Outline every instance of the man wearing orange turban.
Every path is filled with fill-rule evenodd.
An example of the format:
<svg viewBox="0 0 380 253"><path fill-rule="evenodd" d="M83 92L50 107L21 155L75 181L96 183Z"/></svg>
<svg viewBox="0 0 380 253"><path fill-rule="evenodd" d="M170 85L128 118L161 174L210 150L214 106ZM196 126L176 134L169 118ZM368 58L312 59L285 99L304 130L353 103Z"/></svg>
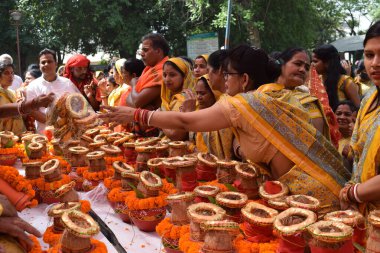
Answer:
<svg viewBox="0 0 380 253"><path fill-rule="evenodd" d="M98 81L93 77L93 73L91 72L89 67L90 63L86 56L80 54L76 54L69 58L65 66L65 71L64 76L72 81L82 94L88 101L94 110L99 110L100 102L96 99L97 87Z"/></svg>

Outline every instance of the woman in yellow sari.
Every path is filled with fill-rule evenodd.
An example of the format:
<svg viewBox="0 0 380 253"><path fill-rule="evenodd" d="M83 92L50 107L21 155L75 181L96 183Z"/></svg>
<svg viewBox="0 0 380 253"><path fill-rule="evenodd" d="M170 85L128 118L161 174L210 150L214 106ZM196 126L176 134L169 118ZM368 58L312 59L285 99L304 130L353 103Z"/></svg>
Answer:
<svg viewBox="0 0 380 253"><path fill-rule="evenodd" d="M171 58L164 63L163 68L163 85L161 85L161 111L181 111L181 107L186 98L186 90L193 90L194 88L195 80L189 65L186 61L178 57L174 57L176 58ZM188 132L184 131L169 129L163 129L164 134L171 140L179 140L183 141L188 139Z"/></svg>
<svg viewBox="0 0 380 253"><path fill-rule="evenodd" d="M363 100L359 111L351 140L351 152L353 160L353 173L351 182L341 191L341 206L345 209L353 205L359 204L360 209L363 214L367 214L371 210L380 208L380 178L379 174L380 170L380 80L380 21L378 21L370 27L366 34L364 41L364 63L366 71L376 88L371 89Z"/></svg>
<svg viewBox="0 0 380 253"><path fill-rule="evenodd" d="M2 106L11 103L16 103L16 97L13 91L8 89L12 84L14 75L14 68L12 64L0 64L0 106ZM25 129L22 117L20 116L16 116L12 117L6 118L0 120L0 131L12 131L15 135L20 135Z"/></svg>
<svg viewBox="0 0 380 253"><path fill-rule="evenodd" d="M252 91L266 83L270 83L276 78L274 68L269 61L268 56L263 50L243 45L229 51L227 68L224 73L226 81L227 93L240 93L233 97L223 96L219 101L209 108L189 113L143 111L125 107L121 108L111 108L109 113L99 116L107 121L128 122L134 119L143 123L163 128L179 129L185 131L207 132L232 127L244 153L251 161L264 164L268 167L273 179L281 181L289 186L291 194L305 194L313 196L320 200L322 207L321 213L339 209L339 200L338 196L341 188L350 177L344 167L340 156L335 149L311 124L311 119L302 106L289 90L283 89L279 91L261 92ZM148 115L148 122L141 114Z"/></svg>
<svg viewBox="0 0 380 253"><path fill-rule="evenodd" d="M194 76L195 78L199 78L204 75L208 73L207 62L209 57L207 54L203 54L198 56L194 59L194 71L193 69Z"/></svg>
<svg viewBox="0 0 380 253"><path fill-rule="evenodd" d="M305 49L299 48L288 48L275 57L276 63L281 69L281 73L275 84L268 84L263 86L258 90L277 90L286 89L290 90L308 112L314 126L318 130L329 140L330 140L329 126L326 117L323 112L323 109L318 99L318 98L311 96L309 92L306 92L299 88L301 86L306 84L309 77L310 63L310 59Z"/></svg>
<svg viewBox="0 0 380 253"><path fill-rule="evenodd" d="M123 58L116 61L114 67L114 78L116 82L119 86L111 92L108 97L108 105L111 106L118 106L119 104L120 98L122 94L132 88L126 82L124 75L124 71L123 69L124 64L127 60Z"/></svg>
<svg viewBox="0 0 380 253"><path fill-rule="evenodd" d="M197 151L202 152L208 152L216 156L220 159L231 160L233 157L233 138L234 138L232 130L228 128L216 131L206 132L196 132L195 142ZM216 90L212 90L210 83L208 75L203 75L205 76L200 77L195 87L196 98L198 103L198 109L200 110L205 109L213 105L220 97L221 93Z"/></svg>

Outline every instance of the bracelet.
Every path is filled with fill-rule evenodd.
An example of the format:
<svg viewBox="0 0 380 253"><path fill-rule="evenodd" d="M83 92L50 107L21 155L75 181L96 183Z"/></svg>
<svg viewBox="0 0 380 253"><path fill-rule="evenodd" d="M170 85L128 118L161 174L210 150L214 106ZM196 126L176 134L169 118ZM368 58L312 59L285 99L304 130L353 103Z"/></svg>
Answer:
<svg viewBox="0 0 380 253"><path fill-rule="evenodd" d="M0 204L0 217L2 214L4 209L1 203Z"/></svg>
<svg viewBox="0 0 380 253"><path fill-rule="evenodd" d="M351 185L346 185L342 190L342 199L346 202L351 202L348 197L348 193L351 187Z"/></svg>
<svg viewBox="0 0 380 253"><path fill-rule="evenodd" d="M143 109L142 108L141 114L142 114L141 118L141 122L143 125L147 125L148 120L148 116L149 110Z"/></svg>
<svg viewBox="0 0 380 253"><path fill-rule="evenodd" d="M357 190L359 183L357 184L355 184L353 191L354 193L354 197L356 201L356 202L361 203L362 203L364 202L360 200L358 196Z"/></svg>
<svg viewBox="0 0 380 253"><path fill-rule="evenodd" d="M350 186L347 192L347 197L348 201L352 203L356 203L356 200L354 194L354 185Z"/></svg>
<svg viewBox="0 0 380 253"><path fill-rule="evenodd" d="M23 102L19 102L17 108L18 112L21 116L26 114L24 110L25 100L21 101Z"/></svg>
<svg viewBox="0 0 380 253"><path fill-rule="evenodd" d="M153 112L152 110L148 118L147 125L150 126L150 121L153 115L156 111L154 110Z"/></svg>

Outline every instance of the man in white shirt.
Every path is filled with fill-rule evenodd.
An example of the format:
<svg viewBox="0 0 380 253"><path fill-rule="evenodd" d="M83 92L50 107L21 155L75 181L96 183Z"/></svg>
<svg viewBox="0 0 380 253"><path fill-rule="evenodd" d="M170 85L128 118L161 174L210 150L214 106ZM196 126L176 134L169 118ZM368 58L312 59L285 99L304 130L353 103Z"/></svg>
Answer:
<svg viewBox="0 0 380 253"><path fill-rule="evenodd" d="M21 77L17 75L14 75L14 78L12 84L9 88L9 89L13 89L11 90L15 91L19 88L20 88L23 81ZM13 58L8 54L4 54L0 55L0 62L2 62L8 64L13 64Z"/></svg>
<svg viewBox="0 0 380 253"><path fill-rule="evenodd" d="M27 86L26 99L31 100L36 97L42 94L47 94L51 93L51 92L55 94L55 99L59 99L59 98L66 93L81 93L76 87L69 79L56 75L57 62L56 55L55 51L49 49L45 49L40 52L39 57L39 64L42 76L34 80ZM37 132L42 133L45 128L46 115L48 108L41 108L40 110L33 113L32 116L36 119L37 123Z"/></svg>

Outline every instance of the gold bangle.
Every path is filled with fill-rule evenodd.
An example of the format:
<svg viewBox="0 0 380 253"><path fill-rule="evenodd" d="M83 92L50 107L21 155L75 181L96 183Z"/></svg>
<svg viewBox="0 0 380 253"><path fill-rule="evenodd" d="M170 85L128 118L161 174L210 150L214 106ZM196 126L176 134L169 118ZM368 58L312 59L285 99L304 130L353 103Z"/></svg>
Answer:
<svg viewBox="0 0 380 253"><path fill-rule="evenodd" d="M2 214L4 209L3 208L2 204L0 202L0 218Z"/></svg>

